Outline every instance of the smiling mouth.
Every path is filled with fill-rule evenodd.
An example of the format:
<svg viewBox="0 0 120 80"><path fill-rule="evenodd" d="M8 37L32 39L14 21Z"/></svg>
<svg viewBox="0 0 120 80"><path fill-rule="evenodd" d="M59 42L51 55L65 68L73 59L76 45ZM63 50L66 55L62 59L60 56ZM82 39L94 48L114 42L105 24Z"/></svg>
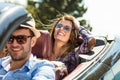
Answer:
<svg viewBox="0 0 120 80"><path fill-rule="evenodd" d="M57 35L64 36L66 34L62 32L58 32Z"/></svg>

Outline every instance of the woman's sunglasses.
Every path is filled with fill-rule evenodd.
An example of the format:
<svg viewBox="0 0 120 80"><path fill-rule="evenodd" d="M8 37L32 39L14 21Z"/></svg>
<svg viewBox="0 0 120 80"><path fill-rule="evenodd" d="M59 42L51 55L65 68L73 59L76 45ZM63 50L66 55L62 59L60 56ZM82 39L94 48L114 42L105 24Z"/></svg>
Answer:
<svg viewBox="0 0 120 80"><path fill-rule="evenodd" d="M14 42L14 38L16 40L18 44L25 44L27 42L27 38L32 38L34 36L28 36L24 35L12 36L14 35L10 36L10 37L7 42L8 44L12 44Z"/></svg>
<svg viewBox="0 0 120 80"><path fill-rule="evenodd" d="M58 24L55 25L55 28L59 28L64 27L62 28L66 31L71 31L71 27L67 26L63 26L63 25L58 23Z"/></svg>

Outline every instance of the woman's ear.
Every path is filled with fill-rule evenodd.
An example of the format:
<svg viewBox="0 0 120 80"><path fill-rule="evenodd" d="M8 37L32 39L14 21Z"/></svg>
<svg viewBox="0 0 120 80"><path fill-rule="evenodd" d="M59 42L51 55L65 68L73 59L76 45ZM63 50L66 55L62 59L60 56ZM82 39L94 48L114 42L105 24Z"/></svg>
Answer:
<svg viewBox="0 0 120 80"><path fill-rule="evenodd" d="M37 38L36 37L32 37L31 42L31 47L32 47L36 44Z"/></svg>

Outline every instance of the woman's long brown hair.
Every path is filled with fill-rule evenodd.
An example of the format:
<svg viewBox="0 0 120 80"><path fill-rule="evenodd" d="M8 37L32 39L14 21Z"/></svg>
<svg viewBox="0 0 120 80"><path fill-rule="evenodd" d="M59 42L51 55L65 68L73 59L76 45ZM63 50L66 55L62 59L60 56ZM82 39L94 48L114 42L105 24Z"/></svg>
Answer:
<svg viewBox="0 0 120 80"><path fill-rule="evenodd" d="M55 25L60 21L64 19L65 20L71 21L72 25L72 30L70 36L70 38L66 45L63 46L62 55L66 55L70 53L70 52L74 50L77 44L76 43L76 39L78 35L78 31L76 31L75 27L75 23L73 22L74 18L72 15L65 14L65 15L56 19L51 26L52 26L51 35L52 45L54 48L54 41L55 43L54 35ZM54 53L53 52L53 54L54 54Z"/></svg>

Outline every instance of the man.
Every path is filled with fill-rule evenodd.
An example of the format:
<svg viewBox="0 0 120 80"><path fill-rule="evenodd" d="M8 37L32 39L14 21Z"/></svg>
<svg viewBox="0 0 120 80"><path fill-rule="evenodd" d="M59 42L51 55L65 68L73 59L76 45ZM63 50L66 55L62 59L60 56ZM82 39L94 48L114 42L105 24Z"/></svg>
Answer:
<svg viewBox="0 0 120 80"><path fill-rule="evenodd" d="M37 39L40 35L40 34L35 27L35 22L31 15L26 15L30 18L28 19L19 25L18 25L19 27L13 32L9 38L6 43L7 49L9 53L10 56L5 57L0 59L0 80L55 80L55 69L54 65L50 62L46 60L40 60L35 57L31 52L32 48L35 44ZM14 12L15 14L15 11ZM11 27L12 29L12 26Z"/></svg>

